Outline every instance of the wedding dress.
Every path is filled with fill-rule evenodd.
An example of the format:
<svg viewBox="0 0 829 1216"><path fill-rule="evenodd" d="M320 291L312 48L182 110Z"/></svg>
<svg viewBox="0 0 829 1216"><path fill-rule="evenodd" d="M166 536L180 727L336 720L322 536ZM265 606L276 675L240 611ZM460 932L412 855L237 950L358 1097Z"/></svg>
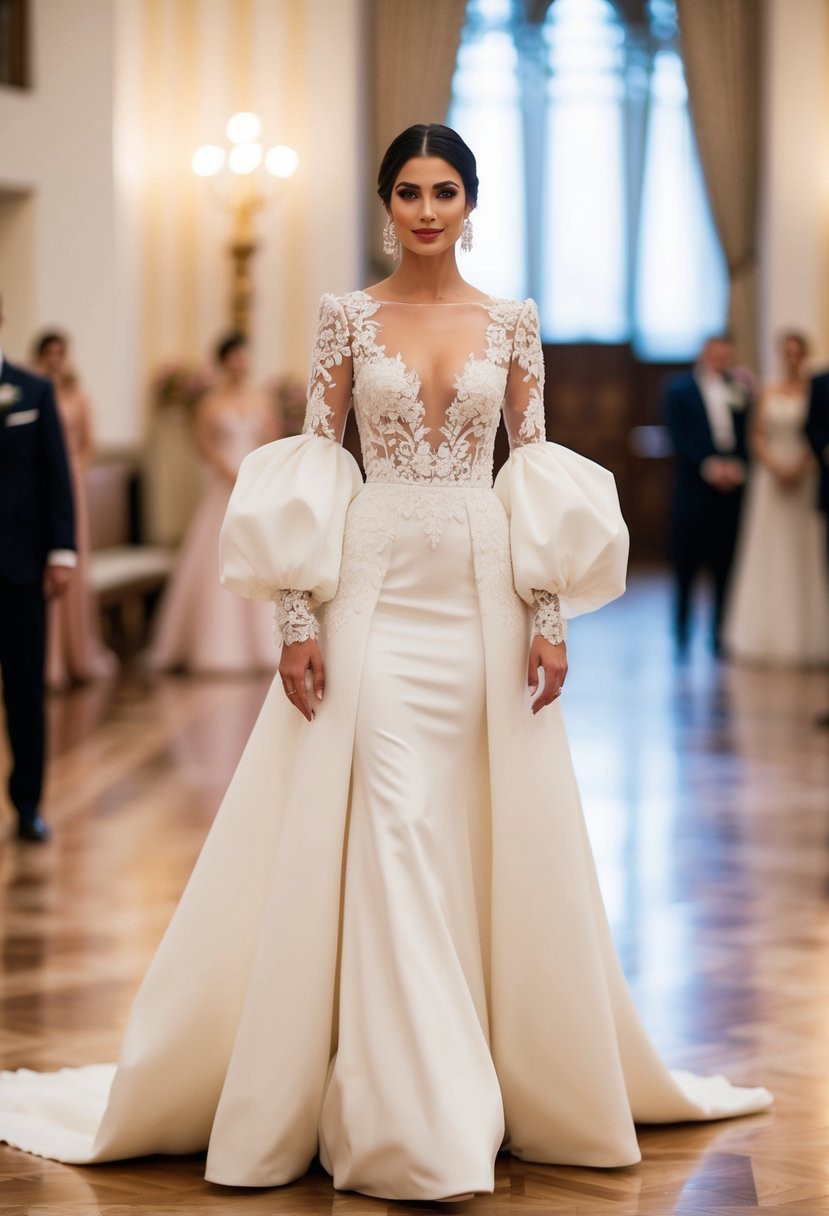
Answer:
<svg viewBox="0 0 829 1216"><path fill-rule="evenodd" d="M176 913L135 1001L118 1064L50 1074L13 1073L0 1086L0 1138L33 1152L76 1163L207 1149L206 1178L229 1185L270 1186L299 1178L318 1152L336 1187L394 1199L424 1200L493 1189L495 1156L502 1147L529 1161L615 1167L640 1160L633 1123L714 1119L766 1108L767 1090L734 1088L724 1079L668 1073L637 1017L614 951L598 888L558 702L533 717L525 682L530 628L560 638L561 617L594 609L623 591L628 540L610 473L544 439L543 366L535 304L496 300L427 306L384 302L358 292L323 299L304 434L267 445L246 458L231 499L220 545L225 584L251 597L276 601L287 640L320 635L328 682L312 724L298 715L276 679ZM361 435L367 482L340 442L352 396ZM493 443L502 407L513 452L491 488Z"/></svg>
<svg viewBox="0 0 829 1216"><path fill-rule="evenodd" d="M829 663L829 582L826 571L826 519L818 508L818 468L809 469L793 487L783 488L766 465L757 463L753 470L745 504L723 637L728 656L741 660L771 664L809 665ZM798 468L808 447L804 431L808 405L806 394L768 393L761 405L769 450L781 467ZM764 588L775 588L771 597Z"/></svg>

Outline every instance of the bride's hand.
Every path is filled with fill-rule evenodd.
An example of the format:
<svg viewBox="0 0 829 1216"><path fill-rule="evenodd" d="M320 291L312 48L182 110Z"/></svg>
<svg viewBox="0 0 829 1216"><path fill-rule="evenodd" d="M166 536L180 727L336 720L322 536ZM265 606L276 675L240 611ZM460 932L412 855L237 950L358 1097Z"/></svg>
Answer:
<svg viewBox="0 0 829 1216"><path fill-rule="evenodd" d="M312 638L306 641L283 645L279 671L285 694L291 702L310 723L315 717L314 711L309 703L306 682L306 672L311 671L314 692L318 700L322 700L324 691L325 681L323 660L318 642Z"/></svg>
<svg viewBox="0 0 829 1216"><path fill-rule="evenodd" d="M539 686L539 668L543 669L544 675L543 689L532 703L532 711L534 715L560 696L568 669L566 649L566 642L554 645L538 634L532 640L529 654L528 671L528 683L531 696L535 696Z"/></svg>

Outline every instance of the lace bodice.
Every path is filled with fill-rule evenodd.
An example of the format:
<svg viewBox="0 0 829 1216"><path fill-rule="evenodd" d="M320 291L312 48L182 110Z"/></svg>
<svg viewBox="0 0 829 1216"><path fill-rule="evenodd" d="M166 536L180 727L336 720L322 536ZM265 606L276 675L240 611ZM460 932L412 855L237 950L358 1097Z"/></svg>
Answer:
<svg viewBox="0 0 829 1216"><path fill-rule="evenodd" d="M341 440L350 406L354 405L368 480L413 483L491 485L494 441L503 408L511 447L544 440L543 361L535 303L488 299L469 303L425 305L382 302L360 290L340 298L324 296L311 371L305 432Z"/></svg>
<svg viewBox="0 0 829 1216"><path fill-rule="evenodd" d="M511 448L544 441L543 360L536 303L487 298L467 303L425 305L380 301L362 290L341 297L323 296L310 374L304 432L338 442L342 439L349 410L354 405L368 482L429 486L491 486L495 437L503 410ZM286 643L317 636L317 625L309 608L309 598L287 590L277 600L277 621ZM556 644L565 638L556 594L537 591L534 631Z"/></svg>

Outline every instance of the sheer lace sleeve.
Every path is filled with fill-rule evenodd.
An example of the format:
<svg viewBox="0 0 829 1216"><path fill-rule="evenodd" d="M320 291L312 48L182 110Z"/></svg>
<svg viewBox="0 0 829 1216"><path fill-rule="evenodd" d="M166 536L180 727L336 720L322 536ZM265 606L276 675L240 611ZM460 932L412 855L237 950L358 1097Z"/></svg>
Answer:
<svg viewBox="0 0 829 1216"><path fill-rule="evenodd" d="M545 438L544 392L544 367L537 306L530 298L522 305L516 322L504 404L504 417L511 450L527 444L543 442Z"/></svg>
<svg viewBox="0 0 829 1216"><path fill-rule="evenodd" d="M530 444L541 443L545 440L544 385L544 368L537 306L531 298L522 304L516 323L504 405L504 416L511 450ZM533 589L534 613L531 634L542 636L554 645L565 641L565 625L561 615L558 594Z"/></svg>
<svg viewBox="0 0 829 1216"><path fill-rule="evenodd" d="M310 369L307 408L303 431L338 442L342 440L351 403L353 368L349 327L343 306L332 294L325 294L321 300L318 326Z"/></svg>
<svg viewBox="0 0 829 1216"><path fill-rule="evenodd" d="M341 443L351 403L353 367L349 326L343 306L333 294L325 294L321 300L317 330L311 362L303 433ZM287 589L279 592L275 601L275 626L284 643L289 644L318 638L319 626L311 606L311 594L307 591Z"/></svg>

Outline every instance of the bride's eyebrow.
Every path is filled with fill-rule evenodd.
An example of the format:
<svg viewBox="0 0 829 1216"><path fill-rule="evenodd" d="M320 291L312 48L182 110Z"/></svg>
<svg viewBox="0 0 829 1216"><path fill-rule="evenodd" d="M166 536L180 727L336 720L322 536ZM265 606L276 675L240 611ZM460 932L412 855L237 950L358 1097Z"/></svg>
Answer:
<svg viewBox="0 0 829 1216"><path fill-rule="evenodd" d="M418 190L423 189L419 184L401 181L396 184L395 189L399 189L404 188L412 190ZM433 190L439 190L448 186L452 186L458 188L458 183L452 180L442 181L431 186Z"/></svg>

